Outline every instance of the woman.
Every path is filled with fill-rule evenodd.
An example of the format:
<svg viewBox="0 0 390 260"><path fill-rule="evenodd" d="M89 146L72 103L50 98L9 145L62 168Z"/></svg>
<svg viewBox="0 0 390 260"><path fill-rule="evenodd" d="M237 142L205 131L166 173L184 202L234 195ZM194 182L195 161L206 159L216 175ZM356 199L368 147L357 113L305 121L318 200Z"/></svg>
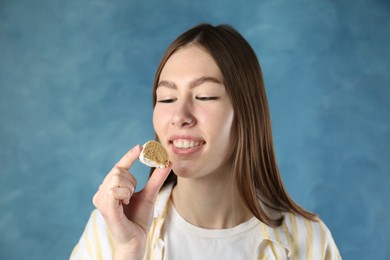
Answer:
<svg viewBox="0 0 390 260"><path fill-rule="evenodd" d="M128 171L143 149L139 145L130 150L116 165L106 177L92 200L97 209L93 212L79 243L74 250L71 258L162 259L341 259L338 250L328 229L317 216L301 208L290 198L282 184L275 157L273 145L269 110L260 66L253 50L239 33L227 25L215 26L201 24L182 34L168 48L158 68L154 83L154 102L153 123L157 138L167 150L171 162L168 168L154 170L144 189L135 194L136 180Z"/></svg>

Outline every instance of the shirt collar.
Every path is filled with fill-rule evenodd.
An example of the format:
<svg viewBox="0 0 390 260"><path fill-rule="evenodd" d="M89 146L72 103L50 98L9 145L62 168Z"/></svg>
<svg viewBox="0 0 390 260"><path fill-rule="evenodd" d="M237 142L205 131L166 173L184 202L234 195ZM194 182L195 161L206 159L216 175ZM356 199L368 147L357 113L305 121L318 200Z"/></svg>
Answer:
<svg viewBox="0 0 390 260"><path fill-rule="evenodd" d="M260 221L263 239L269 241L283 247L287 250L289 256L293 255L293 248L291 248L292 242L291 244L292 239L291 235L286 226L284 220L281 226L275 228L271 227ZM155 202L154 217L162 221L165 220L168 208L168 203L174 184L175 183L170 183L163 186L160 191ZM263 208L270 217L275 218L280 217L281 213L267 207L266 208L263 204Z"/></svg>
<svg viewBox="0 0 390 260"><path fill-rule="evenodd" d="M167 210L168 201L170 197L174 184L175 183L170 183L165 185L161 188L161 189L158 195L155 203L154 212L154 218L165 218Z"/></svg>

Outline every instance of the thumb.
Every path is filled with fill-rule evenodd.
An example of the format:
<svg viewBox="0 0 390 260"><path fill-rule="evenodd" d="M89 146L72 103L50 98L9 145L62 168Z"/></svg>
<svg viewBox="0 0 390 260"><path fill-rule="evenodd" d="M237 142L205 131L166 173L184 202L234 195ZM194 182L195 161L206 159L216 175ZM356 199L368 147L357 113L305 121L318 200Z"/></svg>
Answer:
<svg viewBox="0 0 390 260"><path fill-rule="evenodd" d="M163 184L166 179L171 171L171 162L168 167L164 168L156 168L151 175L142 192L144 193L145 199L152 203L154 203L156 199L157 195Z"/></svg>

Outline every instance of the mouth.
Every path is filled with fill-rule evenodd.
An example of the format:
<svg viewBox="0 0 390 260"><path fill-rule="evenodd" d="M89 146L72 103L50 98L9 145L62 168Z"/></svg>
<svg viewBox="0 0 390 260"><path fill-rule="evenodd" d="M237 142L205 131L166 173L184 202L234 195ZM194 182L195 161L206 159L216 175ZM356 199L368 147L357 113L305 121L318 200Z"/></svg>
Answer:
<svg viewBox="0 0 390 260"><path fill-rule="evenodd" d="M169 142L173 153L179 155L190 155L196 153L202 149L202 148L206 143L203 139L191 136L175 136L171 138L170 138Z"/></svg>
<svg viewBox="0 0 390 260"><path fill-rule="evenodd" d="M197 147L203 144L205 142L191 140L185 139L175 139L177 140L173 140L172 143L175 148L184 149L188 149Z"/></svg>

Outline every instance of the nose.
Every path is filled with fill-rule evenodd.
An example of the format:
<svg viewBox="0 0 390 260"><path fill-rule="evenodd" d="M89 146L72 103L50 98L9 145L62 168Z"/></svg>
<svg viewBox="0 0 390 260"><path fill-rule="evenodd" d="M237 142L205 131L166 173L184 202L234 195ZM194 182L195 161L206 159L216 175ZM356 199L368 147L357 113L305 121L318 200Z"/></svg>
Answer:
<svg viewBox="0 0 390 260"><path fill-rule="evenodd" d="M171 123L173 125L180 128L185 127L193 126L196 122L192 112L192 107L190 103L191 102L187 102L183 101L184 102L177 102L177 104L172 114Z"/></svg>

